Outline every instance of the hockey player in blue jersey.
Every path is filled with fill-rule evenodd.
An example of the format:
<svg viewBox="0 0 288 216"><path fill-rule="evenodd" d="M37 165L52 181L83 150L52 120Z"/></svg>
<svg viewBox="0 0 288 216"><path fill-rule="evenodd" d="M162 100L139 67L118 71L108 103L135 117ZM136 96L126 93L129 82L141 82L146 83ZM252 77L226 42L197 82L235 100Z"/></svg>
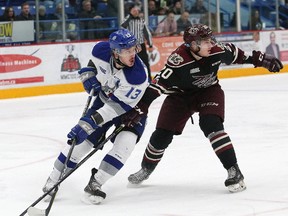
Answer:
<svg viewBox="0 0 288 216"><path fill-rule="evenodd" d="M76 145L67 164L69 170L74 168L77 164L92 148L97 146L104 138L107 131L112 125L119 126L121 123L121 115L133 108L140 100L149 84L148 79L148 75L146 67L137 55L138 47L135 36L126 29L121 29L110 34L108 42L98 42L94 47L92 51L92 56L87 67L82 68L79 72L80 78L88 94L93 88L96 98L92 106L88 110L86 115L80 119L78 123L68 134L68 139L76 139ZM130 155L144 130L146 118L141 123L131 128L126 127L112 140L113 146L103 159L98 169L93 168L91 177L85 189L84 201L94 204L100 204L107 195L101 190L101 186L121 169ZM70 147L68 144L59 155L54 164L53 170L43 188L44 192L48 191L59 179Z"/></svg>

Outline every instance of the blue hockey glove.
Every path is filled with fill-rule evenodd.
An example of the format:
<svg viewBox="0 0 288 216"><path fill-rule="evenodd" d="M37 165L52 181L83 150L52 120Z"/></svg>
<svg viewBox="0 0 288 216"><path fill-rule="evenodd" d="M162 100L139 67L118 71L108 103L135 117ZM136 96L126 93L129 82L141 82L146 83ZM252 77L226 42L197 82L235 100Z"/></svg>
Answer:
<svg viewBox="0 0 288 216"><path fill-rule="evenodd" d="M257 67L263 67L267 69L271 72L279 72L283 67L283 66L280 60L273 56L265 53L263 53L259 51L253 51L252 54L252 61L254 66Z"/></svg>
<svg viewBox="0 0 288 216"><path fill-rule="evenodd" d="M78 71L79 77L83 84L84 88L88 94L89 93L90 93L93 88L94 90L94 96L98 95L98 94L101 89L101 85L99 81L97 80L96 75L96 69L93 67L88 67L90 66L82 68Z"/></svg>
<svg viewBox="0 0 288 216"><path fill-rule="evenodd" d="M98 128L98 126L91 118L87 117L82 117L79 121L77 125L73 127L69 133L68 132L67 136L69 139L67 143L71 145L72 144L72 140L75 140L77 145L81 143L91 134Z"/></svg>

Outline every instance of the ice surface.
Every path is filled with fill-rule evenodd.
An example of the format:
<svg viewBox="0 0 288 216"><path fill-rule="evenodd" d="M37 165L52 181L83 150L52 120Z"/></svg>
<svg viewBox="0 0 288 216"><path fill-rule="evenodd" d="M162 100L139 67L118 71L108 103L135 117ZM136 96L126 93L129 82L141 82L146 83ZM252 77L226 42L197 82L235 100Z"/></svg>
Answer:
<svg viewBox="0 0 288 216"><path fill-rule="evenodd" d="M219 80L226 94L226 110L225 129L230 136L235 147L240 167L244 175L247 188L244 192L233 194L229 193L223 184L227 174L215 155L209 143L200 130L198 124L198 117L194 116L194 125L188 122L182 135L174 138L173 142L166 151L164 158L149 179L139 187L135 188L128 187L127 177L131 173L138 171L144 150L155 125L159 109L164 97L159 98L153 102L149 112L149 121L143 136L123 169L103 186L103 190L107 193L107 197L101 205L86 205L80 201L84 188L90 178L90 169L94 166L98 167L99 163L112 144L108 142L103 151L98 152L66 180L62 184L51 211L49 215L74 216L78 215L91 216L139 216L145 215L154 216L239 216L288 216L288 73L260 76ZM16 99L0 100L1 113L0 130L1 141L0 162L0 216L15 216L21 213L38 198L42 195L41 189L52 168L54 160L65 144L67 132L74 126L81 114L87 98L87 93L77 93ZM47 203L40 202L36 207L47 208Z"/></svg>

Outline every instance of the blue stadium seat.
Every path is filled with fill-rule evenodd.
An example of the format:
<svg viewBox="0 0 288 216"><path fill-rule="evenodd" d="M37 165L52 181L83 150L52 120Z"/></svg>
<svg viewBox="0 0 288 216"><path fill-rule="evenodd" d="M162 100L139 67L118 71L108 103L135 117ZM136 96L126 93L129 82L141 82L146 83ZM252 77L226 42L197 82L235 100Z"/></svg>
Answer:
<svg viewBox="0 0 288 216"><path fill-rule="evenodd" d="M5 10L5 7L0 7L0 16L2 16Z"/></svg>
<svg viewBox="0 0 288 216"><path fill-rule="evenodd" d="M46 6L46 14L53 14L55 11L55 7L51 5L50 6Z"/></svg>
<svg viewBox="0 0 288 216"><path fill-rule="evenodd" d="M20 14L21 12L21 6L14 6L13 5L14 13L16 16Z"/></svg>
<svg viewBox="0 0 288 216"><path fill-rule="evenodd" d="M6 2L6 6L22 6L20 5L28 0L7 0Z"/></svg>
<svg viewBox="0 0 288 216"><path fill-rule="evenodd" d="M98 4L97 2L97 12L96 10L97 14L98 14L102 16L106 16L107 8L107 3L103 2L99 2Z"/></svg>

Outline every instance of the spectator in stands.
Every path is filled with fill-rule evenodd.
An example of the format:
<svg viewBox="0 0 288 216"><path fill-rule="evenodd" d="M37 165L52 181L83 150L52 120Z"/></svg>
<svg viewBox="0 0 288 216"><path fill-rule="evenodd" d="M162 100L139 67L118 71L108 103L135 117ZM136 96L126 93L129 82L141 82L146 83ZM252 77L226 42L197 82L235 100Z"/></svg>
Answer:
<svg viewBox="0 0 288 216"><path fill-rule="evenodd" d="M181 15L177 21L177 33L181 35L183 35L186 28L192 25L192 24L189 19L189 15L190 16L188 12L186 11L184 11Z"/></svg>
<svg viewBox="0 0 288 216"><path fill-rule="evenodd" d="M62 26L63 19L62 14L62 4L60 3L56 6L55 11L55 12L51 17L52 20L56 20L52 23L51 31L55 31L54 38L56 40L62 39L63 37L62 31L63 33ZM77 39L76 25L72 22L68 22L66 21L68 18L67 14L64 15L66 29L65 30L66 34L66 38L70 40L74 40Z"/></svg>
<svg viewBox="0 0 288 216"><path fill-rule="evenodd" d="M140 9L141 12L142 10L143 9L141 0L126 0L124 6L124 12L126 17L129 13L129 9L134 5L138 6Z"/></svg>
<svg viewBox="0 0 288 216"><path fill-rule="evenodd" d="M170 7L173 7L173 3L171 0L171 2L163 0L159 1L161 2L159 7L158 8L158 15L167 15L170 10ZM156 4L157 6L157 3Z"/></svg>
<svg viewBox="0 0 288 216"><path fill-rule="evenodd" d="M172 8L173 7L175 2L179 0L163 0L161 1L162 7L166 7L167 5L168 8Z"/></svg>
<svg viewBox="0 0 288 216"><path fill-rule="evenodd" d="M280 51L279 46L276 42L276 36L275 32L272 31L270 34L270 43L266 48L266 49L265 53L269 54L279 59L280 59Z"/></svg>
<svg viewBox="0 0 288 216"><path fill-rule="evenodd" d="M252 51L253 50L264 52L261 48L262 47L261 44L262 42L260 40L260 32L258 31L254 31L253 33L253 37L254 43L252 47Z"/></svg>
<svg viewBox="0 0 288 216"><path fill-rule="evenodd" d="M21 6L21 13L18 15L17 15L15 20L18 21L33 20L36 18L30 13L30 6L29 4L25 2L25 4L24 2Z"/></svg>
<svg viewBox="0 0 288 216"><path fill-rule="evenodd" d="M208 12L206 8L203 4L203 0L196 0L195 4L192 6L189 12L190 13L206 13Z"/></svg>
<svg viewBox="0 0 288 216"><path fill-rule="evenodd" d="M158 11L158 15L167 15L169 11L169 8L167 7L159 7Z"/></svg>
<svg viewBox="0 0 288 216"><path fill-rule="evenodd" d="M180 0L179 0L175 2L174 1L173 8L172 6L170 10L173 12L174 12L175 15L181 15L182 14L184 10L183 9L182 4Z"/></svg>
<svg viewBox="0 0 288 216"><path fill-rule="evenodd" d="M51 33L48 32L51 31L52 23L50 15L46 13L46 7L44 5L40 5L39 8L38 12L39 16L39 40L43 41L50 40L51 40L52 36Z"/></svg>
<svg viewBox="0 0 288 216"><path fill-rule="evenodd" d="M95 30L96 28L100 28L104 26L102 25L101 24L102 20L90 20L92 19L98 19L102 18L101 16L97 15L96 11L94 9L91 4L91 0L84 0L82 3L82 9L78 16L81 19L90 19L88 20L86 20L80 21L80 27L81 33L80 31L81 39L90 40L92 40L96 38L102 38L104 37L102 33Z"/></svg>
<svg viewBox="0 0 288 216"><path fill-rule="evenodd" d="M153 48L152 36L146 23L143 17L140 17L140 8L136 5L132 5L129 9L129 15L127 15L121 25L124 28L126 28L136 36L137 41L141 46L141 50L142 51L138 52L138 55L147 67L150 80L152 79L150 67L149 63L149 59L146 48L145 40L146 40L149 46L149 52L152 52Z"/></svg>
<svg viewBox="0 0 288 216"><path fill-rule="evenodd" d="M15 19L15 13L13 7L6 7L3 14L0 18L0 21L14 21Z"/></svg>
<svg viewBox="0 0 288 216"><path fill-rule="evenodd" d="M177 35L177 22L175 20L175 15L171 10L164 19L158 25L155 31L155 36L168 36Z"/></svg>
<svg viewBox="0 0 288 216"><path fill-rule="evenodd" d="M260 14L258 10L252 10L251 19L248 23L248 30L262 30L263 24L261 20Z"/></svg>
<svg viewBox="0 0 288 216"><path fill-rule="evenodd" d="M148 5L148 14L149 16L153 15L154 16L158 14L158 7L157 9L155 0L149 0Z"/></svg>

